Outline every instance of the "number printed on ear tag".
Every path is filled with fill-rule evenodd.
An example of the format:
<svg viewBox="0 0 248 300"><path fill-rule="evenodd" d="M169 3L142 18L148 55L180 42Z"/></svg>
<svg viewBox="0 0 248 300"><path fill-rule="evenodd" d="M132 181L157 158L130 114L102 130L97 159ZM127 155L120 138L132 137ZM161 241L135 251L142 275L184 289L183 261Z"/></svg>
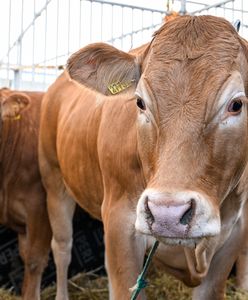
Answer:
<svg viewBox="0 0 248 300"><path fill-rule="evenodd" d="M128 83L126 83L116 82L108 85L108 89L111 93L112 94L114 95L119 93L126 89L130 86L131 86L133 81L132 81Z"/></svg>

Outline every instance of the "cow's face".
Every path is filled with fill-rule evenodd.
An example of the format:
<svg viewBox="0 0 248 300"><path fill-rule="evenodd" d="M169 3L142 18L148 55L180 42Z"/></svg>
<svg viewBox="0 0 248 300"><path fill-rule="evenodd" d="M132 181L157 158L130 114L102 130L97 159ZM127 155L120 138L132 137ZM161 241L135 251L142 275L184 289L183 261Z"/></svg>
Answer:
<svg viewBox="0 0 248 300"><path fill-rule="evenodd" d="M221 225L220 216L220 207L230 193L238 185L246 163L247 149L247 101L245 88L248 68L244 50L237 35L229 23L220 19L208 17L195 19L182 18L164 26L156 35L150 49L144 70L136 91L138 111L137 123L138 131L138 147L147 185L138 202L137 209L136 229L140 232L154 236L169 243L190 245L195 243L203 237L213 236L219 234Z"/></svg>

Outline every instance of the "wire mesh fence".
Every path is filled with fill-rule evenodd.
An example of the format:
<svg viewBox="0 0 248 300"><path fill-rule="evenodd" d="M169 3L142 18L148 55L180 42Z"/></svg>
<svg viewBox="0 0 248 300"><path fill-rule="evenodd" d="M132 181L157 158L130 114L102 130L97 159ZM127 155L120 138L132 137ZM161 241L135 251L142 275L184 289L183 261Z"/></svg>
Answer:
<svg viewBox="0 0 248 300"><path fill-rule="evenodd" d="M102 41L106 42L126 51L150 40L154 31L164 22L165 15L169 13L166 5L169 1L161 1L162 5L161 9L152 8L154 1L150 1L150 7L143 7L119 3L108 0L7 0L0 2L0 18L2 23L2 43L0 51L0 86L6 86L17 89L44 90L50 85L59 74L63 68L69 55L88 43ZM198 1L174 0L174 4L180 8L181 12L195 15L206 14L221 16L232 22L237 19L241 20L240 34L248 39L248 27L245 22L248 16L248 9L246 9L244 0L208 1L204 0Z"/></svg>

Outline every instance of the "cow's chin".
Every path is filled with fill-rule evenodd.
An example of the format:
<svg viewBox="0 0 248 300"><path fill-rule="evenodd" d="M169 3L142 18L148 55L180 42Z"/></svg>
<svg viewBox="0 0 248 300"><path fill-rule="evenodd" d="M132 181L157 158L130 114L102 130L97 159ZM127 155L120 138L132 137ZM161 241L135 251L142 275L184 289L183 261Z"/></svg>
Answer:
<svg viewBox="0 0 248 300"><path fill-rule="evenodd" d="M201 242L202 238L173 238L159 237L155 237L157 240L164 244L174 246L182 246L192 248L196 248L197 245Z"/></svg>

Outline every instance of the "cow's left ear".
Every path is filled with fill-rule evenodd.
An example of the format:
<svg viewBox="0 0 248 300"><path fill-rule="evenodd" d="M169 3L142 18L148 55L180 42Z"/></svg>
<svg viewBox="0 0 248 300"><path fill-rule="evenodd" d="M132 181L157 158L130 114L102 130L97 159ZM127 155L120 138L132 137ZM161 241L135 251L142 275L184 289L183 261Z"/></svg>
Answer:
<svg viewBox="0 0 248 300"><path fill-rule="evenodd" d="M87 46L81 49L70 57L67 64L67 70L71 78L86 86L96 90L105 95L114 94L122 91L132 85L136 85L140 76L140 65L136 56L119 50L109 45L102 43L96 43Z"/></svg>
<svg viewBox="0 0 248 300"><path fill-rule="evenodd" d="M20 118L20 114L30 103L30 99L26 94L22 93L14 93L9 96L9 97L2 101L1 106L1 116L2 120L10 119L17 120Z"/></svg>

